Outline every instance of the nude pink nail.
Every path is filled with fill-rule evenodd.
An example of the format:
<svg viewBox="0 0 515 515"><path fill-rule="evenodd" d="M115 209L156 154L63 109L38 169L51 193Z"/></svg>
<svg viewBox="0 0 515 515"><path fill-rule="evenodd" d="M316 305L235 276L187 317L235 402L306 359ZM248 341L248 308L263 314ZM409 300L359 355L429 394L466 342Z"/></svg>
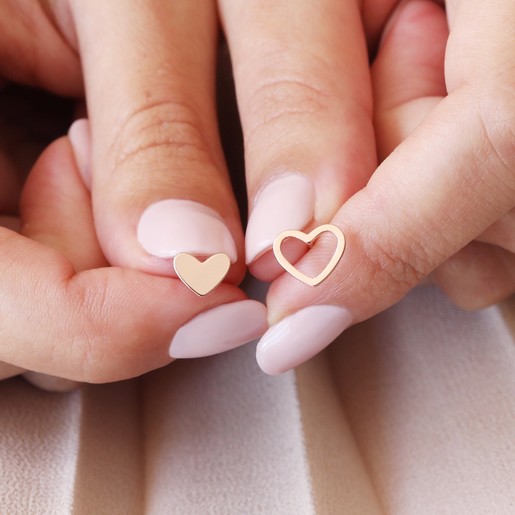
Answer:
<svg viewBox="0 0 515 515"><path fill-rule="evenodd" d="M259 365L264 372L274 375L282 373L295 367L306 361L324 349L352 323L352 316L347 309L332 305L315 305L303 309L285 318L270 328L263 336L258 344L256 357Z"/></svg>
<svg viewBox="0 0 515 515"><path fill-rule="evenodd" d="M219 353L232 349L260 337L267 330L267 311L265 306L256 300L244 300L218 306L197 316L187 323L177 331L170 345L169 353L172 358L190 358L201 357Z"/></svg>
<svg viewBox="0 0 515 515"><path fill-rule="evenodd" d="M90 125L88 119L78 119L70 127L68 134L74 153L77 165L82 178L87 188L91 190L91 146Z"/></svg>
<svg viewBox="0 0 515 515"><path fill-rule="evenodd" d="M165 199L150 205L143 213L138 224L137 233L138 240L145 251L154 256L165 258L171 258L181 252L185 252L199 256L210 256L217 253L226 253L232 262L237 262L237 253L235 243L229 230L222 219L213 209L194 201L175 199Z"/></svg>
<svg viewBox="0 0 515 515"><path fill-rule="evenodd" d="M300 230L307 226L314 216L314 208L315 194L313 182L306 176L296 173L289 173L277 177L264 187L257 197L249 219L246 234L246 261L248 265L262 254L271 248L275 237L284 230L293 229Z"/></svg>

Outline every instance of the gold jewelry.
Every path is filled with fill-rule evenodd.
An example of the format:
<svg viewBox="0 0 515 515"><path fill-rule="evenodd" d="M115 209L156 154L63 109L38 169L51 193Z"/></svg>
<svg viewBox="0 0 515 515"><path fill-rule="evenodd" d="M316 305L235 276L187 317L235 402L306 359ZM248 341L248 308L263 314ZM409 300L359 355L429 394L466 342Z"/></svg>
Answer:
<svg viewBox="0 0 515 515"><path fill-rule="evenodd" d="M273 251L277 260L282 267L295 278L310 286L316 286L326 279L336 266L340 260L345 249L346 242L344 234L337 226L330 224L324 224L312 230L309 234L296 230L287 230L280 233L275 239L273 243ZM281 247L284 240L288 238L294 238L300 240L308 245L312 245L315 240L324 232L330 232L337 238L337 245L333 255L324 269L316 277L310 277L297 270L285 257L282 252Z"/></svg>
<svg viewBox="0 0 515 515"><path fill-rule="evenodd" d="M222 253L215 254L202 262L192 255L187 253L180 253L174 257L173 266L175 271L180 280L191 290L199 296L204 296L210 292L220 284L228 273L230 266L230 259L226 254Z"/></svg>

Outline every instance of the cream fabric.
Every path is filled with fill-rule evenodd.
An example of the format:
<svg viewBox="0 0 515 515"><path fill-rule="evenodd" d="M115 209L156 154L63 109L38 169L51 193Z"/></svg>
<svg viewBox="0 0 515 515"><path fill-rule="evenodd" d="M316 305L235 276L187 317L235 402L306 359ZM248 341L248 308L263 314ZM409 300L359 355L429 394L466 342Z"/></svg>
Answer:
<svg viewBox="0 0 515 515"><path fill-rule="evenodd" d="M220 356L176 363L142 378L112 385L90 386L66 395L42 392L17 377L0 383L0 514L280 514L511 515L515 513L515 314L514 305L468 313L457 310L435 289L425 288L416 290L394 308L346 332L328 351L296 371L279 377L264 376L255 365L253 344Z"/></svg>

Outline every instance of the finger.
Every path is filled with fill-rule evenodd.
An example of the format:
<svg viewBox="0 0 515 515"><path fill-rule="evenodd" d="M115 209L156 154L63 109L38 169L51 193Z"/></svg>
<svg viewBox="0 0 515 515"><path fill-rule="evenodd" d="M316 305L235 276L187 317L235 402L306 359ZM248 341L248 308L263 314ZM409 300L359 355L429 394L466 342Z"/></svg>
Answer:
<svg viewBox="0 0 515 515"><path fill-rule="evenodd" d="M388 156L397 145L409 135L446 93L443 68L445 45L448 31L443 11L431 2L409 2L399 8L402 18L401 23L396 23L397 12L393 16L393 21L383 36L381 49L373 68L376 109L375 121L378 135L377 139L380 158ZM470 309L480 308L505 298L514 290L508 269L510 256L489 246L470 244L440 266L432 275L436 282L458 306ZM486 231L477 239L490 243L509 246L515 232L508 213ZM425 18L426 31L420 31L416 21L420 16ZM414 30L418 41L406 41ZM426 49L423 54L419 51L422 46ZM416 73L405 73L411 69Z"/></svg>
<svg viewBox="0 0 515 515"><path fill-rule="evenodd" d="M237 209L226 170L217 129L214 80L218 31L215 2L204 2L201 9L196 3L185 0L172 2L138 1L97 2L94 7L82 2L74 2L72 8L84 70L91 128L92 168L92 190L96 228L103 251L110 263L168 276L175 275L169 260L180 251L204 256L224 251L234 264L242 252L243 238ZM243 274L243 263L239 262L231 270L227 280L238 282Z"/></svg>
<svg viewBox="0 0 515 515"><path fill-rule="evenodd" d="M279 274L280 268L266 253L271 247L275 236L285 229L300 229L329 220L344 201L365 184L376 164L374 140L371 121L371 96L366 46L357 3L351 0L343 2L301 0L293 10L288 2L273 2L222 0L220 4L221 16L231 52L238 102L245 142L245 156L250 214L246 235L246 259L253 274L268 281Z"/></svg>
<svg viewBox="0 0 515 515"><path fill-rule="evenodd" d="M0 9L0 46L1 50L0 67L0 76L14 82L33 85L47 89L55 93L65 95L80 95L83 90L78 56L66 39L73 37L69 22L69 15L65 2L49 2L31 1L22 3L16 2L2 2Z"/></svg>
<svg viewBox="0 0 515 515"><path fill-rule="evenodd" d="M512 210L503 216L478 237L476 240L498 246L515 254L515 210Z"/></svg>
<svg viewBox="0 0 515 515"><path fill-rule="evenodd" d="M310 288L284 274L272 285L268 295L269 321L275 324L259 342L257 357L261 367L267 372L278 373L294 366L318 352L350 324L363 320L395 303L419 281L514 207L515 189L515 164L510 142L509 118L504 115L509 105L508 86L498 83L495 95L477 80L470 87L457 90L438 105L378 168L365 188L351 198L334 217L333 222L342 229L348 241L343 261L320 288ZM327 245L316 245L298 265L310 274L314 266L331 252ZM417 21L418 31L406 32L412 39L404 38L404 45L412 46L418 41L420 53L425 48L418 37L426 31L429 16L420 16ZM423 2L410 2L410 10L418 5L426 9ZM399 14L398 23L405 23ZM463 138L464 126L467 132Z"/></svg>
<svg viewBox="0 0 515 515"><path fill-rule="evenodd" d="M401 4L393 14L382 37L380 49L372 67L372 71L375 105L374 123L376 130L379 160L385 159L424 119L446 94L444 74L444 60L448 31L444 10L431 0L411 0ZM420 27L423 20L423 31Z"/></svg>
<svg viewBox="0 0 515 515"><path fill-rule="evenodd" d="M0 233L1 260L0 281L2 292L0 307L0 359L27 369L69 379L90 382L106 382L135 376L170 362L170 354L175 357L206 355L228 349L257 337L266 328L266 309L259 302L246 300L239 288L226 284L204 298L197 298L177 280L116 268L103 268L76 273L72 263L57 251L4 229ZM40 174L58 182L69 176L66 172L75 166L71 149L66 139L61 139L49 148L35 166L30 180L36 185ZM60 209L65 238L74 237L74 241L93 232L90 221L75 215L75 210L64 217L64 207L75 208L82 195L78 189L67 188L68 198L53 198L63 203ZM28 218L24 220L24 231L30 235L41 234ZM24 218L30 193L30 183L22 205ZM53 239L58 248L70 249L73 245Z"/></svg>
<svg viewBox="0 0 515 515"><path fill-rule="evenodd" d="M15 366L8 363L0 362L0 381L17 375L23 372L23 369ZM14 217L10 217L0 216L0 227L5 227L12 230L19 230L20 223L18 219Z"/></svg>
<svg viewBox="0 0 515 515"><path fill-rule="evenodd" d="M433 272L432 276L435 282L449 297L455 304L464 309L474 310L486 307L509 297L515 290L515 255L499 247L476 242L472 242L461 250L451 257Z"/></svg>
<svg viewBox="0 0 515 515"><path fill-rule="evenodd" d="M31 383L38 387L48 391L58 391L62 392L74 390L79 386L79 383L65 379L49 376L45 374L41 374L34 372L29 372L7 363L0 363L0 380L6 379L13 376L23 373L24 377ZM19 219L14 217L0 217L0 226L7 228L13 231L19 232L21 228L21 223Z"/></svg>
<svg viewBox="0 0 515 515"><path fill-rule="evenodd" d="M70 261L75 271L87 270L107 266L105 258L102 253L94 228L90 195L79 175L75 156L67 138L62 138L52 145L42 156L32 171L25 185L21 201L22 217L22 225L21 234L54 250L58 251Z"/></svg>
<svg viewBox="0 0 515 515"><path fill-rule="evenodd" d="M50 149L50 156L31 173L24 189L22 206L24 223L22 233L31 239L59 251L68 258L76 271L105 266L107 264L100 249L96 236L92 217L90 196L77 173L77 169L72 160L69 143L61 141L55 150ZM39 388L49 391L63 392L74 390L80 386L79 382L36 372L28 371L23 374L25 379Z"/></svg>

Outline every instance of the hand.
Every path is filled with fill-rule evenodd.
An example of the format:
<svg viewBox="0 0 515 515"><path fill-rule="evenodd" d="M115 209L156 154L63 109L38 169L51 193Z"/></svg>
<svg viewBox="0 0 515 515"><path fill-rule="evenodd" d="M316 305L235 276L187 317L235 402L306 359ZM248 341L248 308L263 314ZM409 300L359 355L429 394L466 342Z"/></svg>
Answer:
<svg viewBox="0 0 515 515"><path fill-rule="evenodd" d="M1 31L4 56L0 71L11 80L32 83L63 95L82 96L84 80L91 126L91 147L87 143L87 128L76 125L70 135L82 167L83 174L92 190L95 227L103 253L111 264L173 277L169 258L179 250L203 254L224 251L235 261L227 281L238 283L243 273L242 232L219 141L214 96L214 77L218 26L216 2L206 3L201 9L187 0L164 4L155 2L95 2L64 1L41 3L34 0L24 12L8 3L1 20L9 21L9 30ZM319 173L320 186L333 192L330 204L317 206L322 213L332 214L345 198L363 186L375 166L370 89L365 42L361 33L359 12L356 4L340 5L331 0L322 3L301 2L291 18L287 4L251 2L222 1L218 6L231 51L246 143L249 187L253 193L269 178L285 171ZM337 179L352 168L355 177L340 184ZM310 85L310 77L321 75L322 90ZM260 320L261 308L256 306L253 319ZM349 149L359 162L344 154ZM301 179L300 190L309 190ZM348 28L342 38L341 26ZM261 321L254 332L264 328ZM76 369L66 373L75 377ZM34 33L39 36L34 47Z"/></svg>
<svg viewBox="0 0 515 515"><path fill-rule="evenodd" d="M361 321L392 305L430 273L455 302L467 308L478 308L500 300L515 291L515 173L513 126L515 112L513 62L515 57L511 37L515 16L512 2L503 0L492 3L447 1L450 35L447 28L444 13L436 3L424 0L413 0L401 4L391 18L372 68L375 103L375 125L381 164L366 186L340 207L333 217L315 215L316 224L330 221L342 228L347 238L347 247L343 260L325 283L313 290L284 273L274 282L268 294L269 321L274 324L259 343L257 355L261 368L270 373L278 373L295 366L317 353L350 325ZM321 241L296 265L308 273L318 269L332 251L331 242ZM326 200L317 189L315 206ZM266 266L257 262L255 268Z"/></svg>
<svg viewBox="0 0 515 515"><path fill-rule="evenodd" d="M217 135L213 90L214 60L216 53L216 13L213 5L199 14L190 2L148 6L99 2L95 7L78 2L54 2L48 5L33 1L25 11L19 5L3 4L0 24L9 22L9 30L0 30L0 41L3 51L0 70L8 79L40 86L60 95L83 95L79 53L84 68L93 143L93 164L90 169L96 227L102 246L101 253L88 211L76 198L70 205L64 182L57 184L56 167L65 172L74 168L68 143L57 142L37 165L25 190L23 234L48 245L38 245L7 230L0 231L2 270L10 272L0 279L3 293L0 359L24 368L78 380L100 382L134 376L169 362L168 347L173 357L190 357L223 351L260 335L266 326L264 306L254 301L246 301L242 292L230 284L239 282L243 273L241 227ZM168 255L178 249L200 254L227 251L234 263L226 282L204 299L198 299L176 279L153 277L141 272L102 268L106 254L111 263L173 277ZM138 227L138 221L149 204L168 198L174 200L156 222L151 213ZM156 223L168 234L163 256L155 248ZM72 132L79 164L81 135ZM184 46L191 31L200 33L190 48ZM88 195L82 186L75 184L77 193ZM116 30L123 18L124 34ZM176 197L194 202L175 202ZM55 223L66 219L66 227ZM209 340L198 337L209 332Z"/></svg>
<svg viewBox="0 0 515 515"><path fill-rule="evenodd" d="M202 312L223 304L233 303L244 299L243 293L234 286L225 283L209 296L198 300L176 280L118 268L103 268L106 263L97 241L92 220L89 195L78 174L69 141L64 137L51 145L37 162L25 187L22 200L22 236L8 229L0 229L1 261L0 282L2 289L0 308L0 342L0 357L2 361L27 369L70 379L89 382L106 382L135 376L169 363L168 347L175 333L189 320ZM190 341L193 348L203 342ZM203 314L205 320L212 311ZM212 330L216 337L216 326Z"/></svg>

